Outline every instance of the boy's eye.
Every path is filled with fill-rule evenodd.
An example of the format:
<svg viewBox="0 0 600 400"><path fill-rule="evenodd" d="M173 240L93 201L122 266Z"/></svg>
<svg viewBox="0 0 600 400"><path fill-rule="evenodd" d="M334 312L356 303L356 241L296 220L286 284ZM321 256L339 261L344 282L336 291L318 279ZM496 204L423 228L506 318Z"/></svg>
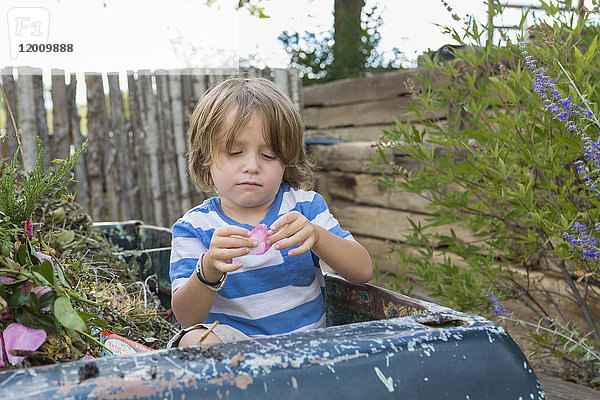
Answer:
<svg viewBox="0 0 600 400"><path fill-rule="evenodd" d="M237 155L243 153L240 151L230 151L229 154L231 156Z"/></svg>
<svg viewBox="0 0 600 400"><path fill-rule="evenodd" d="M274 160L278 157L271 155L267 154L263 154L263 158L264 157L269 160Z"/></svg>

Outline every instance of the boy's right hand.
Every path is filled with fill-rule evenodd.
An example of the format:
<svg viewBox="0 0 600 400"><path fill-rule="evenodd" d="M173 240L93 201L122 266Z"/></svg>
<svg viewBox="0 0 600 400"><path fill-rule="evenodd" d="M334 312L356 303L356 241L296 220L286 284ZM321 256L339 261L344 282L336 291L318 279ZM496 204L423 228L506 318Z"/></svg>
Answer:
<svg viewBox="0 0 600 400"><path fill-rule="evenodd" d="M216 281L220 279L223 273L234 271L242 267L242 262L233 263L232 258L243 256L249 253L251 247L256 247L257 243L248 238L251 234L250 231L244 228L232 225L228 225L219 228L214 231L210 244L209 250L203 255L202 264L203 272L206 279L210 281Z"/></svg>

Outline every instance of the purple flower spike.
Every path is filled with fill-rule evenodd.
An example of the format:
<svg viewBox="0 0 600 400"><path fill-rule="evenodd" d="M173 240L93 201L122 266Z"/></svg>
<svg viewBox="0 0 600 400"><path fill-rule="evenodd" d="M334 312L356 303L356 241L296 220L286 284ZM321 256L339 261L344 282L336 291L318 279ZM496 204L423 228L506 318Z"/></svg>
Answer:
<svg viewBox="0 0 600 400"><path fill-rule="evenodd" d="M11 354L11 350L15 350L36 351L46 340L47 336L45 331L41 329L39 330L29 328L17 323L11 323L2 333L5 351L9 362L14 365L22 361L26 357L22 356L15 356Z"/></svg>
<svg viewBox="0 0 600 400"><path fill-rule="evenodd" d="M258 242L257 246L250 249L249 255L259 255L263 254L268 251L271 245L267 245L266 241L270 236L268 233L268 227L264 224L260 224L252 229L250 239Z"/></svg>
<svg viewBox="0 0 600 400"><path fill-rule="evenodd" d="M28 238L31 239L33 235L33 224L31 220L32 219L27 219L27 220L21 223L21 227L25 229L26 233Z"/></svg>

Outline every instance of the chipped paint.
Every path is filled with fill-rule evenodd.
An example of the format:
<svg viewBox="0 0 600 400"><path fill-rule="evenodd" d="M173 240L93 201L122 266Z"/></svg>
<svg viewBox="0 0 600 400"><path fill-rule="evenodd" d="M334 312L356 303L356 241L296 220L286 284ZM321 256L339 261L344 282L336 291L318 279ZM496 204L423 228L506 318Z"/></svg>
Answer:
<svg viewBox="0 0 600 400"><path fill-rule="evenodd" d="M378 377L383 383L386 387L389 392L394 392L393 378L392 377L386 378L385 376L378 367L374 367L375 372Z"/></svg>

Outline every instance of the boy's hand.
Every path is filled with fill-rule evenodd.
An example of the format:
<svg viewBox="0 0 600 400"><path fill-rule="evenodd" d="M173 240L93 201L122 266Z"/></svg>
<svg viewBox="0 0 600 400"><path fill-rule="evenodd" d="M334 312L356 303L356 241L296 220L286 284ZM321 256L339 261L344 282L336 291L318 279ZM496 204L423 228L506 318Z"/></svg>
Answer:
<svg viewBox="0 0 600 400"><path fill-rule="evenodd" d="M247 229L237 226L229 225L218 228L214 232L211 241L209 249L203 256L202 263L203 271L207 280L217 280L221 277L222 273L234 271L242 267L242 262L233 263L232 259L236 257L244 256L250 251L249 247L254 247L258 244L249 239L250 233Z"/></svg>
<svg viewBox="0 0 600 400"><path fill-rule="evenodd" d="M288 255L293 256L299 255L307 252L317 245L319 238L319 232L318 227L313 224L309 221L302 214L297 211L292 211L282 216L272 224L269 232L270 237L267 243L274 243L274 247L278 250L284 249L299 244L299 247L288 251Z"/></svg>

